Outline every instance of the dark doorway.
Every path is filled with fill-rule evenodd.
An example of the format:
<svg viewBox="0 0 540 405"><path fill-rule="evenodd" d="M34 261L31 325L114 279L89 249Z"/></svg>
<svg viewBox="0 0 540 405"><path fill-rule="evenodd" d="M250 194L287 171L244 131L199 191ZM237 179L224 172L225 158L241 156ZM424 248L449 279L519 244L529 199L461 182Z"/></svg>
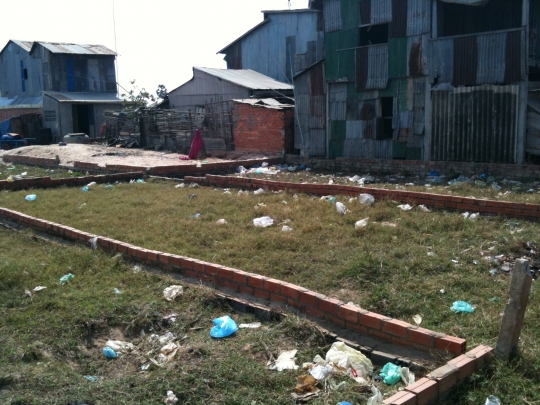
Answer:
<svg viewBox="0 0 540 405"><path fill-rule="evenodd" d="M359 46L367 46L372 45L383 44L388 43L389 31L389 24L379 24L377 25L372 25L360 27L359 34Z"/></svg>
<svg viewBox="0 0 540 405"><path fill-rule="evenodd" d="M93 110L92 105L84 104L72 104L73 128L73 133L84 133L93 138L94 134L90 132L90 126L93 125L93 118L92 120Z"/></svg>

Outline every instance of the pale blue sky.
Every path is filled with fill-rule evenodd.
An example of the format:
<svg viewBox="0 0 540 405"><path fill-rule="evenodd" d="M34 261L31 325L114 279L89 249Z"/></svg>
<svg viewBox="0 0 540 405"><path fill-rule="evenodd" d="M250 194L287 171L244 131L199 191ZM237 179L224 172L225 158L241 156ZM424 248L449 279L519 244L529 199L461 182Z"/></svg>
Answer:
<svg viewBox="0 0 540 405"><path fill-rule="evenodd" d="M121 85L128 88L130 80L136 79L138 85L153 93L159 84L164 84L169 91L192 78L192 66L226 68L222 55L216 55L217 51L263 20L261 10L287 9L289 0L114 0L116 27L116 44L119 56L117 62L119 71L118 78ZM113 15L113 0L24 0L21 2L6 1L2 9L4 18L0 24L0 49L11 39L94 44L101 44L115 50ZM309 0L291 0L291 8L306 8Z"/></svg>

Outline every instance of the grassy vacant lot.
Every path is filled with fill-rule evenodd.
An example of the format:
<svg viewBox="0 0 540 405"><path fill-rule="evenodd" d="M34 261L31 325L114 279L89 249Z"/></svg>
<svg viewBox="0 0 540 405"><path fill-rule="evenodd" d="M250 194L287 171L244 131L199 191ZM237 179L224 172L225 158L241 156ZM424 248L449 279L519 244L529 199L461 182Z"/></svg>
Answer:
<svg viewBox="0 0 540 405"><path fill-rule="evenodd" d="M79 172L74 172L70 173L68 169L60 168L52 169L54 170L34 166L20 165L14 165L7 163L2 162L0 165L0 180L5 180L11 176L19 176L23 173L27 173L24 177L42 177L49 176L54 179L58 178L71 177L76 177L84 175Z"/></svg>
<svg viewBox="0 0 540 405"><path fill-rule="evenodd" d="M529 256L535 263L539 244L537 223L497 217L482 217L477 221L466 220L458 214L441 212L425 213L417 209L409 212L400 211L392 201L380 201L370 208L338 196L351 212L344 216L338 215L334 205L300 194L296 200L289 193L237 196L237 190L231 190L232 194L210 188L175 188L173 183L150 182L145 184L121 184L112 189L94 186L85 194L79 189L36 190L37 201L24 202L25 191L0 193L0 205L63 224L149 248L198 258L289 281L383 314L411 322L414 314L423 315L423 327L466 338L470 348L482 343L494 346L511 277L501 273L492 277L488 270L498 268L497 263L487 261L488 256L504 255L498 262L512 261L515 257ZM521 340L521 354L510 366L496 364L490 373L478 377L451 398L449 404L481 404L489 393L498 395L504 404L540 400L536 383L540 376L540 350L538 346L540 313L538 291L534 284ZM281 233L281 225L263 229L253 227L252 219L269 214L278 225L289 218L292 233ZM454 300L468 300L477 310L471 315L455 315L448 309ZM374 221L358 232L354 227L355 221L367 217ZM214 223L224 217L229 224L220 227ZM383 226L383 222L392 222L396 227Z"/></svg>
<svg viewBox="0 0 540 405"><path fill-rule="evenodd" d="M222 340L212 340L209 335L212 319L229 313L239 324L256 321L252 316L231 313L229 308L222 306L208 288L186 285L185 293L174 302L167 302L162 297L162 289L179 281L144 272L134 273L132 267L99 251L93 252L81 247L66 246L34 241L27 236L0 228L0 332L0 403L13 405L72 404L160 404L168 389L174 391L181 404L272 404L279 405L291 402L290 393L301 370L280 372L267 370L265 344L275 357L283 349L298 349L297 363L308 362L317 354L325 355L329 342L308 322L292 317L282 322L264 322L260 329L240 329L234 337ZM180 348L174 361L162 367L142 373L139 367L151 357L156 357L161 346L148 343L150 333L162 335L169 331L181 339L177 342ZM355 403L366 403L368 396L352 380L338 378L336 382L347 381L344 391L329 393L312 404L336 403L345 398ZM100 351L109 338L133 342L140 349L113 360L107 360ZM59 278L69 271L76 276L68 285L59 285ZM25 289L31 290L40 284L48 287L30 297L23 296ZM175 323L167 323L162 317L174 313L179 314ZM97 383L86 380L85 375L99 377ZM118 288L123 294L114 294L113 288ZM140 336L141 329L147 333L144 338ZM395 387L385 391L395 392Z"/></svg>

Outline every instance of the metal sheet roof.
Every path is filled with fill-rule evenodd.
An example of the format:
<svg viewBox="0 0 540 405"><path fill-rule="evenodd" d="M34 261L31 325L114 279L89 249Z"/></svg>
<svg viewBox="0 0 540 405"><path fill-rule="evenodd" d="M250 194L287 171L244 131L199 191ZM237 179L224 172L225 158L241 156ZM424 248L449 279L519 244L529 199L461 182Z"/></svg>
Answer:
<svg viewBox="0 0 540 405"><path fill-rule="evenodd" d="M10 43L13 43L17 45L23 49L27 52L30 52L33 42L34 41L26 41L16 40L10 39L6 44L0 51L0 54L7 48Z"/></svg>
<svg viewBox="0 0 540 405"><path fill-rule="evenodd" d="M252 105L252 106L256 106L268 108L275 109L294 108L294 105L288 104L284 104L274 99L270 98L266 98L264 99L233 99L234 103L235 102Z"/></svg>
<svg viewBox="0 0 540 405"><path fill-rule="evenodd" d="M120 99L119 99L114 92L107 93L89 92L45 92L43 93L59 102L89 103L113 103L115 104L124 102Z"/></svg>
<svg viewBox="0 0 540 405"><path fill-rule="evenodd" d="M277 81L260 73L248 69L244 70L223 69L196 67L192 69L201 71L210 75L238 85L244 87L255 90L269 90L273 89L278 90L292 90L294 86Z"/></svg>
<svg viewBox="0 0 540 405"><path fill-rule="evenodd" d="M10 98L4 97L0 98L0 108L3 107L27 106L37 107L41 107L42 101L42 96L40 95L38 96L19 96L14 98Z"/></svg>
<svg viewBox="0 0 540 405"><path fill-rule="evenodd" d="M306 12L317 13L320 11L312 9L306 8L305 9L301 9L281 10L265 10L261 11L262 13L267 14L289 13L304 13Z"/></svg>
<svg viewBox="0 0 540 405"><path fill-rule="evenodd" d="M49 50L49 51L53 53L64 54L73 54L96 55L107 55L116 56L115 52L102 45L77 44L67 43L62 43L44 42L36 41L32 47L32 52L38 44Z"/></svg>

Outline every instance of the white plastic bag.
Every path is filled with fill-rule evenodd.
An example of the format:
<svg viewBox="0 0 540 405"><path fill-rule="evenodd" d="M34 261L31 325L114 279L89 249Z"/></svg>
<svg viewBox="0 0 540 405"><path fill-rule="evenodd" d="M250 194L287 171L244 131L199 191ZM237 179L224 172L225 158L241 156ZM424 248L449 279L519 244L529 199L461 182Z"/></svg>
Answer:
<svg viewBox="0 0 540 405"><path fill-rule="evenodd" d="M340 202L337 202L336 205L336 209L339 214L344 215L348 212L347 207L346 209L345 205Z"/></svg>
<svg viewBox="0 0 540 405"><path fill-rule="evenodd" d="M289 232L293 231L293 228L292 228L288 226L284 225L282 228L282 232Z"/></svg>
<svg viewBox="0 0 540 405"><path fill-rule="evenodd" d="M258 190L254 191L254 195L260 195L264 193L264 189L260 188Z"/></svg>
<svg viewBox="0 0 540 405"><path fill-rule="evenodd" d="M428 213L432 211L424 205L419 205L418 208L422 211Z"/></svg>
<svg viewBox="0 0 540 405"><path fill-rule="evenodd" d="M382 394L378 388L372 385L371 388L373 395L373 396L368 399L367 405L381 405L383 400Z"/></svg>
<svg viewBox="0 0 540 405"><path fill-rule="evenodd" d="M267 216L266 216L258 218L254 219L253 218L253 222L254 226L259 227L267 227L273 225L274 221L271 217Z"/></svg>
<svg viewBox="0 0 540 405"><path fill-rule="evenodd" d="M371 206L375 201L375 197L370 194L360 194L359 197L359 201L364 205Z"/></svg>
<svg viewBox="0 0 540 405"><path fill-rule="evenodd" d="M401 367L400 372L401 378L405 386L407 386L414 383L415 381L415 375L411 372L410 371L408 367Z"/></svg>
<svg viewBox="0 0 540 405"><path fill-rule="evenodd" d="M326 355L326 361L330 361L339 366L345 368L353 368L359 377L365 377L373 372L373 366L370 360L360 352L348 346L344 342L334 342Z"/></svg>
<svg viewBox="0 0 540 405"><path fill-rule="evenodd" d="M398 205L398 208L402 210L403 211L408 211L412 210L412 206L411 206L408 204L404 204L402 205Z"/></svg>
<svg viewBox="0 0 540 405"><path fill-rule="evenodd" d="M369 218L365 218L361 220L360 220L355 223L355 229L360 229L365 227L369 224L368 223Z"/></svg>
<svg viewBox="0 0 540 405"><path fill-rule="evenodd" d="M169 301L174 301L176 297L182 294L183 294L183 287L178 285L174 285L164 289L163 293L166 300Z"/></svg>
<svg viewBox="0 0 540 405"><path fill-rule="evenodd" d="M218 225L223 225L227 224L227 221L224 219L220 219L215 223Z"/></svg>
<svg viewBox="0 0 540 405"><path fill-rule="evenodd" d="M121 352L130 351L136 348L135 347L134 345L128 342L113 340L108 340L105 345L109 347L115 351L116 352Z"/></svg>

